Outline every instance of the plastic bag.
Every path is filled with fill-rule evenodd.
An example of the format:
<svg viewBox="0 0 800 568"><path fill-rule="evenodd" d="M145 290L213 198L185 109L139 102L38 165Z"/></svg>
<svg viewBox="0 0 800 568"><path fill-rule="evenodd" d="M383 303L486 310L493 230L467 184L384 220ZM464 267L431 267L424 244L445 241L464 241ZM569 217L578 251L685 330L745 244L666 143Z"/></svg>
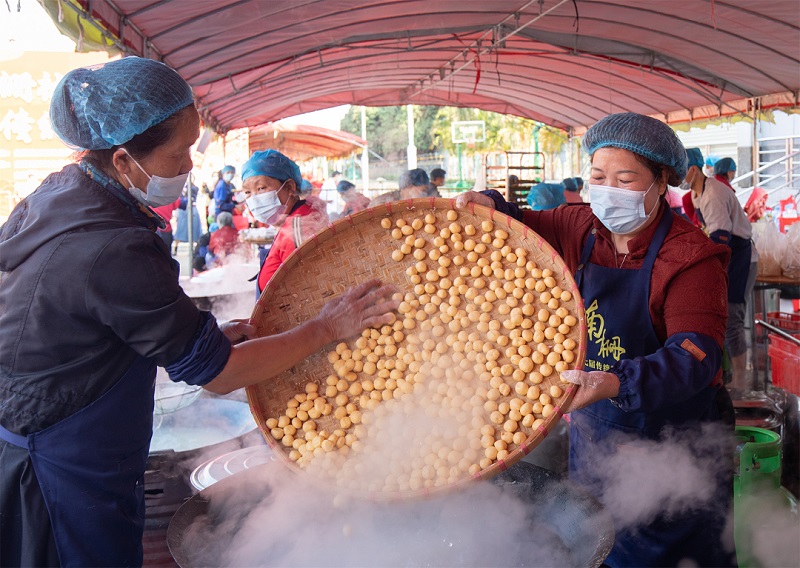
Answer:
<svg viewBox="0 0 800 568"><path fill-rule="evenodd" d="M786 228L786 245L781 264L783 275L789 278L800 279L800 223L796 223Z"/></svg>
<svg viewBox="0 0 800 568"><path fill-rule="evenodd" d="M766 206L768 195L764 189L755 186L749 198L744 207L744 210L752 224L763 217L766 211Z"/></svg>
<svg viewBox="0 0 800 568"><path fill-rule="evenodd" d="M772 222L765 222L763 228L758 231L754 231L754 237L757 233L758 236L755 242L759 257L758 262L758 276L780 276L782 272L781 266L786 245L786 235L782 234Z"/></svg>

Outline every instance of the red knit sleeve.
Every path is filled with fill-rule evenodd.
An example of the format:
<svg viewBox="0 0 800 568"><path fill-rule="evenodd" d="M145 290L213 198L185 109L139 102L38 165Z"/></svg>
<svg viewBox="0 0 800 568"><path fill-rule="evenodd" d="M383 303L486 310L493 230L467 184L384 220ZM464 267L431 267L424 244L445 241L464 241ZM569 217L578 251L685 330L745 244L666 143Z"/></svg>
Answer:
<svg viewBox="0 0 800 568"><path fill-rule="evenodd" d="M683 269L675 273L667 286L663 307L664 323L668 337L680 332L693 332L705 334L712 338L721 346L724 340L727 317L727 275L726 270L727 258L724 250L709 242L705 247L713 247L712 254L702 251Z"/></svg>

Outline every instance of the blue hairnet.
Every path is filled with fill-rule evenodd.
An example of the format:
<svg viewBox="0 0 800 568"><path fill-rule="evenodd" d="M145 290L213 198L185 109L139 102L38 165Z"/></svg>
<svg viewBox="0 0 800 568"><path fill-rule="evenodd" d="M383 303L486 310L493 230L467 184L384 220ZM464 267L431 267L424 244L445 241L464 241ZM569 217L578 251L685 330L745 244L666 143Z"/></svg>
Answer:
<svg viewBox="0 0 800 568"><path fill-rule="evenodd" d="M349 181L345 180L338 181L336 188L337 192L343 193L352 189L355 188L355 185Z"/></svg>
<svg viewBox="0 0 800 568"><path fill-rule="evenodd" d="M579 190L583 189L584 185L584 181L580 176L573 178L575 181L577 185Z"/></svg>
<svg viewBox="0 0 800 568"><path fill-rule="evenodd" d="M566 199L564 195L564 186L561 184L547 183L539 183L531 187L526 200L533 210L546 210L553 209L562 204L566 203Z"/></svg>
<svg viewBox="0 0 800 568"><path fill-rule="evenodd" d="M302 179L300 170L296 163L281 153L273 149L269 149L265 151L255 151L243 166L241 177L243 181L250 177L261 175L274 178L282 182L290 179L294 180L297 188L300 189L302 185Z"/></svg>
<svg viewBox="0 0 800 568"><path fill-rule="evenodd" d="M710 156L706 157L704 162L705 166L712 167L714 166L719 159L720 158L718 158L714 156Z"/></svg>
<svg viewBox="0 0 800 568"><path fill-rule="evenodd" d="M726 174L737 169L735 161L731 158L727 157L719 160L714 164L714 174Z"/></svg>
<svg viewBox="0 0 800 568"><path fill-rule="evenodd" d="M575 178L565 178L562 182L565 191L578 192L578 185Z"/></svg>
<svg viewBox="0 0 800 568"><path fill-rule="evenodd" d="M227 173L225 172L235 173L235 167L231 165L226 165L221 169L221 173Z"/></svg>
<svg viewBox="0 0 800 568"><path fill-rule="evenodd" d="M313 190L313 186L310 181L306 180L307 179L302 179L300 190L302 192L309 192Z"/></svg>
<svg viewBox="0 0 800 568"><path fill-rule="evenodd" d="M645 157L655 162L672 168L677 176L671 176L667 183L677 186L684 178L687 170L686 155L683 145L673 130L664 123L648 116L634 113L620 113L606 116L591 127L585 134L583 144L586 151L591 155L597 150L604 147L613 147L625 149Z"/></svg>
<svg viewBox="0 0 800 568"><path fill-rule="evenodd" d="M50 107L50 119L54 131L65 144L76 149L96 150L107 149L123 144L193 103L191 88L177 72L162 63L149 59L131 56L99 65L75 69L67 73L58 84L53 94Z"/></svg>
<svg viewBox="0 0 800 568"><path fill-rule="evenodd" d="M692 166L696 166L702 170L704 165L702 153L699 148L686 148L687 165L687 169Z"/></svg>

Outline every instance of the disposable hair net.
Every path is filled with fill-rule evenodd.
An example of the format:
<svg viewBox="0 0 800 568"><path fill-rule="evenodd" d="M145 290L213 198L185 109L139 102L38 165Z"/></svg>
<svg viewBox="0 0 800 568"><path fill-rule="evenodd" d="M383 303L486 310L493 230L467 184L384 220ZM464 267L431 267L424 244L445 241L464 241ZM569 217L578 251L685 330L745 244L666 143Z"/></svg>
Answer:
<svg viewBox="0 0 800 568"><path fill-rule="evenodd" d="M613 147L625 149L645 157L655 162L672 168L676 174L669 177L668 184L677 186L685 177L687 168L686 153L682 144L673 130L665 124L651 117L634 113L620 113L606 116L591 127L585 134L583 144L585 149L590 155L600 148Z"/></svg>
<svg viewBox="0 0 800 568"><path fill-rule="evenodd" d="M235 167L231 165L226 165L222 168L221 172L224 174L225 173L234 173L235 175Z"/></svg>
<svg viewBox="0 0 800 568"><path fill-rule="evenodd" d="M578 189L579 190L583 189L584 185L584 180L580 177L576 177L572 179L574 179L577 185Z"/></svg>
<svg viewBox="0 0 800 568"><path fill-rule="evenodd" d="M726 174L732 171L736 171L736 166L735 161L731 158L726 157L719 160L714 164L714 174Z"/></svg>
<svg viewBox="0 0 800 568"><path fill-rule="evenodd" d="M123 144L191 104L193 100L191 89L180 75L165 64L149 59L130 56L100 65L75 69L67 73L57 85L52 98L50 108L50 118L54 131L64 143L75 149L96 150L107 149Z"/></svg>
<svg viewBox="0 0 800 568"><path fill-rule="evenodd" d="M337 183L336 189L338 193L343 193L351 189L356 188L354 184L346 180L342 180Z"/></svg>
<svg viewBox="0 0 800 568"><path fill-rule="evenodd" d="M281 153L273 149L269 149L264 151L255 151L243 166L241 177L243 181L251 177L260 175L270 177L278 180L282 182L291 179L295 182L297 188L300 189L302 185L302 179L300 170L296 163Z"/></svg>
<svg viewBox="0 0 800 568"><path fill-rule="evenodd" d="M427 186L430 182L429 176L424 170L417 168L418 169L408 170L401 175L398 184L400 190L411 186Z"/></svg>
<svg viewBox="0 0 800 568"><path fill-rule="evenodd" d="M533 210L546 210L553 209L562 204L566 203L566 199L564 195L564 187L562 184L548 183L538 183L531 187L526 200Z"/></svg>
<svg viewBox="0 0 800 568"><path fill-rule="evenodd" d="M687 169L692 166L696 166L702 170L704 165L702 153L699 148L690 148L686 150L687 164Z"/></svg>
<svg viewBox="0 0 800 568"><path fill-rule="evenodd" d="M311 182L305 179L302 179L300 190L301 193L311 192L313 189Z"/></svg>

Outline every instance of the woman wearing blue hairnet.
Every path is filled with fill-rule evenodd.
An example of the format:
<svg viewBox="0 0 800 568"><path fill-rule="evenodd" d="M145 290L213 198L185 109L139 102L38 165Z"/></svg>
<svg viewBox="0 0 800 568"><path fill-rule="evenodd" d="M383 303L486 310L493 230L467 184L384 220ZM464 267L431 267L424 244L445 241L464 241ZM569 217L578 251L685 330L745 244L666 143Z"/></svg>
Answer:
<svg viewBox="0 0 800 568"><path fill-rule="evenodd" d="M326 202L309 194L301 195L300 190L303 181L299 168L295 162L276 150L270 149L263 151L255 151L242 168L243 187L246 197L246 204L257 221L280 228L260 269L257 280L257 293L260 295L273 275L289 255L304 242L326 227L329 222Z"/></svg>
<svg viewBox="0 0 800 568"><path fill-rule="evenodd" d="M471 201L510 214L538 232L559 252L575 275L586 309L588 327L585 369L562 372L562 380L580 385L570 406L570 477L597 494L615 519L617 537L606 563L612 566L653 566L687 564L706 566L734 565L732 534L728 540L724 529L732 500L732 468L733 412L731 400L721 381L722 345L727 314L725 304L727 249L709 241L698 229L671 211L664 198L668 185L677 186L687 173L685 148L668 126L647 116L626 113L607 116L588 130L583 143L591 158L591 177L588 183L590 203L546 211L523 211L494 191L462 194L455 203L463 208ZM649 460L648 448L661 447L672 437L682 439L701 478L691 481L700 487L683 506L661 499L657 505L671 508L651 511L635 474ZM707 432L719 432L719 437L705 437Z"/></svg>
<svg viewBox="0 0 800 568"><path fill-rule="evenodd" d="M735 191L731 183L736 174L736 162L731 158L727 157L719 160L714 164L713 173L714 171L714 178L724 184L732 190Z"/></svg>
<svg viewBox="0 0 800 568"><path fill-rule="evenodd" d="M242 322L218 325L211 313L199 311L178 285L178 266L155 230L165 222L151 209L177 200L192 166L191 149L199 134L199 120L189 85L173 70L152 60L130 57L68 72L58 85L51 101L51 123L62 141L81 151L77 162L51 175L14 209L0 231L0 469L0 566L131 566L143 563L144 488L143 481L152 430L156 366L166 367L172 380L201 385L222 394L278 374L331 341L358 333L365 327L390 322L396 303L388 300L391 290L371 280L328 303L318 316L281 335L247 340L254 328Z"/></svg>
<svg viewBox="0 0 800 568"><path fill-rule="evenodd" d="M232 182L235 175L235 168L230 165L226 165L220 171L220 176L214 187L213 196L216 215L222 212L233 212L236 205L234 202L234 191L235 187Z"/></svg>
<svg viewBox="0 0 800 568"><path fill-rule="evenodd" d="M688 168L685 185L690 188L689 195L703 229L712 241L728 248L731 256L727 267L728 281L727 295L728 313L725 341L725 347L731 362L731 382L730 387L733 391L746 392L752 389L746 374L746 360L747 344L745 328L746 303L754 287L758 266L758 252L752 242L752 227L726 176L725 182L705 176L702 169L703 157L699 148L688 148L687 152ZM720 171L730 172L732 161L729 157L715 162L715 169L721 161Z"/></svg>

